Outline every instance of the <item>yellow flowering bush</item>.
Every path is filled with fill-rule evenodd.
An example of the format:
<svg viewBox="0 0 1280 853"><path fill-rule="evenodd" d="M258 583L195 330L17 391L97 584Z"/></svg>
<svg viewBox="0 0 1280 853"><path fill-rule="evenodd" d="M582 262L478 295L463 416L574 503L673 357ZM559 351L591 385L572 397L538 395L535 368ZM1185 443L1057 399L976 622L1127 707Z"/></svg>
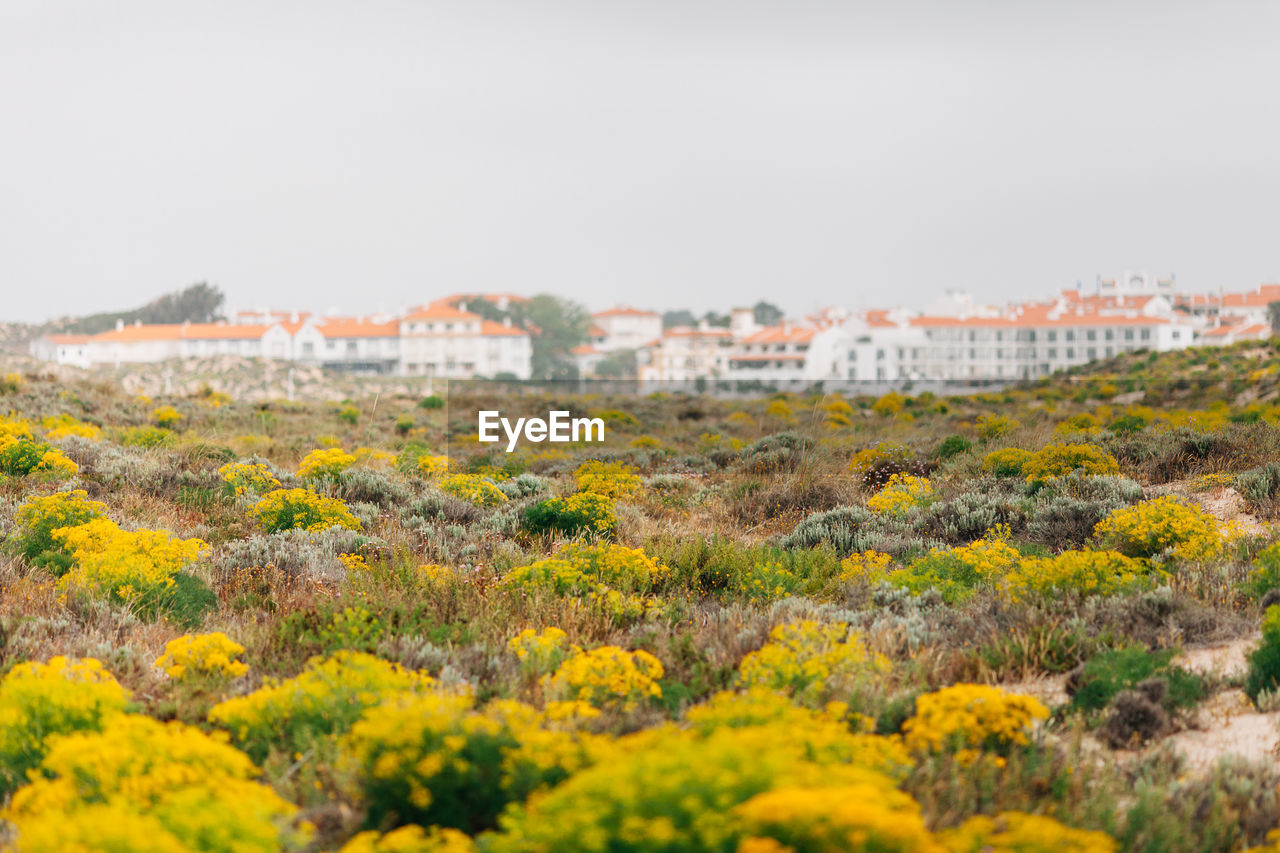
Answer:
<svg viewBox="0 0 1280 853"><path fill-rule="evenodd" d="M1025 467L1034 454L1030 451L1020 448L1012 447L992 451L985 456L982 464L983 470L988 472L998 477L1025 477Z"/></svg>
<svg viewBox="0 0 1280 853"><path fill-rule="evenodd" d="M962 762L973 762L982 751L1004 752L1011 748L1028 744L1030 731L1034 721L1048 719L1049 710L1034 697L1010 693L996 686L961 683L919 696L916 701L916 713L903 726L905 746L913 752L926 753L955 752Z"/></svg>
<svg viewBox="0 0 1280 853"><path fill-rule="evenodd" d="M315 449L308 453L299 464L297 475L304 479L318 479L324 477L336 477L356 463L357 459L355 455L348 454L338 446L325 449Z"/></svg>
<svg viewBox="0 0 1280 853"><path fill-rule="evenodd" d="M60 415L43 418L42 425L47 440L57 440L71 436L79 437L95 441L101 439L101 430L98 426L81 421L66 413Z"/></svg>
<svg viewBox="0 0 1280 853"><path fill-rule="evenodd" d="M1075 593L1082 595L1109 595L1139 586L1150 577L1148 565L1116 551L1068 550L1052 557L1023 559L1015 570L1003 580L1004 589L1015 599L1023 597L1028 592L1056 595Z"/></svg>
<svg viewBox="0 0 1280 853"><path fill-rule="evenodd" d="M853 454L847 468L848 472L856 476L862 477L879 467L887 465L902 465L910 461L912 457L912 453L908 447L896 442L881 442L873 446L862 449Z"/></svg>
<svg viewBox="0 0 1280 853"><path fill-rule="evenodd" d="M367 710L341 742L341 749L373 824L389 821L455 827L472 833L492 826L507 803L521 801L538 788L559 783L588 762L587 740L570 733L545 729L545 718L528 705L503 700L476 711L471 695L439 692L417 695L400 695Z"/></svg>
<svg viewBox="0 0 1280 853"><path fill-rule="evenodd" d="M431 827L426 830L416 825L410 824L383 834L373 830L358 833L345 843L338 853L474 853L476 845L468 835L455 829L447 827Z"/></svg>
<svg viewBox="0 0 1280 853"><path fill-rule="evenodd" d="M512 588L543 592L559 597L570 597L601 604L610 612L618 616L638 616L654 603L649 594L670 575L670 568L658 563L640 550L617 545L593 545L571 544L565 546L553 557L511 570L503 580L503 584Z"/></svg>
<svg viewBox="0 0 1280 853"><path fill-rule="evenodd" d="M810 619L777 625L770 633L768 641L758 650L748 654L739 666L738 682L747 687L758 685L787 691L806 704L820 703L828 695L856 693L877 676L885 673L891 668L888 659L868 649L859 634L851 630L847 623L821 624Z"/></svg>
<svg viewBox="0 0 1280 853"><path fill-rule="evenodd" d="M492 480L484 476L473 474L455 474L441 479L438 484L439 491L477 506L495 506L506 502L508 498Z"/></svg>
<svg viewBox="0 0 1280 853"><path fill-rule="evenodd" d="M248 511L268 533L296 528L311 531L321 531L335 526L352 530L361 530L361 524L342 501L317 494L306 489L278 489L268 493Z"/></svg>
<svg viewBox="0 0 1280 853"><path fill-rule="evenodd" d="M9 537L10 547L33 564L42 565L55 560L54 551L61 546L52 534L56 529L77 526L105 515L108 506L100 502L89 500L86 491L78 489L66 492L58 492L45 496L33 496L20 506L15 513L15 528ZM64 569L70 566L69 558L60 568Z"/></svg>
<svg viewBox="0 0 1280 853"><path fill-rule="evenodd" d="M160 530L124 531L107 518L96 518L81 525L56 529L52 535L74 558L74 565L59 581L59 590L78 589L122 603L152 605L175 584L174 577L181 569L209 553L209 546L199 538L182 539Z"/></svg>
<svg viewBox="0 0 1280 853"><path fill-rule="evenodd" d="M630 466L621 463L590 460L579 466L574 472L578 492L590 492L615 499L629 497L641 488L641 479Z"/></svg>
<svg viewBox="0 0 1280 853"><path fill-rule="evenodd" d="M1003 812L996 816L977 815L968 819L959 827L939 833L938 839L950 853L1043 853L1115 853L1119 848L1118 843L1104 832L1071 828L1048 816L1027 814L1022 812Z"/></svg>
<svg viewBox="0 0 1280 853"><path fill-rule="evenodd" d="M184 417L176 408L170 405L164 405L154 409L152 415L155 425L163 429L175 429Z"/></svg>
<svg viewBox="0 0 1280 853"><path fill-rule="evenodd" d="M438 455L423 454L418 457L417 464L417 469L420 474L426 477L435 477L444 475L448 472L449 464L448 456Z"/></svg>
<svg viewBox="0 0 1280 853"><path fill-rule="evenodd" d="M849 583L863 581L873 583L883 578L894 561L890 555L872 550L853 553L841 562L840 582Z"/></svg>
<svg viewBox="0 0 1280 853"><path fill-rule="evenodd" d="M47 663L30 662L17 664L0 683L0 793L8 793L27 780L27 773L40 764L53 737L80 731L97 731L113 716L123 712L130 695L95 658L73 659L57 655Z"/></svg>
<svg viewBox="0 0 1280 853"><path fill-rule="evenodd" d="M222 480L232 488L236 496L244 496L250 494L264 494L281 486L280 482L265 464L260 462L236 462L223 465L217 471Z"/></svg>
<svg viewBox="0 0 1280 853"><path fill-rule="evenodd" d="M1168 551L1173 557L1183 560L1210 559L1220 554L1225 543L1223 526L1217 519L1197 507L1184 503L1174 496L1166 495L1114 511L1096 526L1094 532L1102 546L1136 558L1150 558Z"/></svg>
<svg viewBox="0 0 1280 853"><path fill-rule="evenodd" d="M164 724L144 716L123 714L113 718L101 732L72 733L55 741L40 766L41 774L15 793L4 816L13 826L22 850L66 850L62 843L69 834L73 839L85 829L77 820L69 827L58 826L83 810L96 817L114 819L127 815L133 832L149 833L119 849L199 850L220 853L248 853L298 849L307 839L306 833L289 826L297 809L255 779L259 773L248 757L219 740L178 722ZM94 844L74 849L103 849Z"/></svg>
<svg viewBox="0 0 1280 853"><path fill-rule="evenodd" d="M754 563L751 567L734 578L733 587L754 602L766 602L779 600L796 592L803 583L803 578L783 566L779 561L762 561Z"/></svg>
<svg viewBox="0 0 1280 853"><path fill-rule="evenodd" d="M934 491L928 478L918 477L904 473L894 473L884 487L867 501L867 507L876 513L888 515L901 515L913 508L924 506L932 497Z"/></svg>
<svg viewBox="0 0 1280 853"><path fill-rule="evenodd" d="M295 752L304 751L314 740L346 731L364 710L403 692L424 692L434 687L435 681L427 676L363 653L341 651L328 658L313 658L297 677L282 681L269 680L261 689L247 695L229 699L215 706L209 713L209 721L228 730L234 740L256 760L262 761L273 746Z"/></svg>
<svg viewBox="0 0 1280 853"><path fill-rule="evenodd" d="M995 587L1020 564L1021 554L1006 541L1010 535L1007 527L998 526L967 546L945 549L935 549L928 554L913 561L905 568L889 572L885 577L892 583L918 593L931 588L937 589L947 601L952 603L963 600L979 587Z"/></svg>
<svg viewBox="0 0 1280 853"><path fill-rule="evenodd" d="M861 763L856 747L840 748L839 743L851 744L875 736L857 735L834 723L822 732L835 740L818 749L806 739L807 732L768 724L714 729L707 734L665 726L619 737L591 766L578 771L563 782L508 810L501 820L501 832L484 837L486 850L495 853L583 849L585 839L596 850L656 851L733 850L745 839L754 836L753 825L734 808L763 792L786 787L841 787L871 784L891 790L895 783L876 766Z"/></svg>
<svg viewBox="0 0 1280 853"><path fill-rule="evenodd" d="M538 674L549 673L557 668L568 653L567 634L557 627L550 626L539 632L529 627L508 641L508 648L516 654L526 672Z"/></svg>
<svg viewBox="0 0 1280 853"><path fill-rule="evenodd" d="M748 841L769 839L781 845L773 850L822 853L830 851L884 851L888 853L943 853L941 848L926 827L917 804L911 796L896 789L881 778L870 776L865 780L843 785L821 786L786 786L758 794L735 808L733 813L741 822ZM737 850L752 849L745 841Z"/></svg>
<svg viewBox="0 0 1280 853"><path fill-rule="evenodd" d="M575 648L572 653L547 680L547 695L563 701L575 701L586 702L594 707L619 709L625 712L633 710L640 705L661 698L662 692L659 682L664 674L664 668L658 659L643 650L627 651L616 646L604 646L587 651Z"/></svg>
<svg viewBox="0 0 1280 853"><path fill-rule="evenodd" d="M1078 469L1089 476L1108 475L1118 475L1120 471L1117 460L1103 448L1090 444L1051 444L1034 453L1023 463L1023 474L1028 483L1035 485L1042 484L1048 480L1067 475Z"/></svg>
<svg viewBox="0 0 1280 853"><path fill-rule="evenodd" d="M163 655L154 663L173 679L205 678L234 678L245 674L249 667L237 658L245 652L244 647L221 632L203 634L182 636L168 642Z"/></svg>
<svg viewBox="0 0 1280 853"><path fill-rule="evenodd" d="M1003 415L981 414L975 422L975 429L980 436L985 439L994 439L1012 432L1020 425L1018 421L1012 418Z"/></svg>
<svg viewBox="0 0 1280 853"><path fill-rule="evenodd" d="M79 472L78 466L60 450L48 444L28 438L11 435L0 435L0 473L15 477L31 475L45 475L52 478L72 477Z"/></svg>
<svg viewBox="0 0 1280 853"><path fill-rule="evenodd" d="M613 535L617 526L616 508L612 498L592 492L579 492L568 496L549 498L527 509L524 518L524 526L535 533L550 533L557 532L572 535L584 532L607 537Z"/></svg>

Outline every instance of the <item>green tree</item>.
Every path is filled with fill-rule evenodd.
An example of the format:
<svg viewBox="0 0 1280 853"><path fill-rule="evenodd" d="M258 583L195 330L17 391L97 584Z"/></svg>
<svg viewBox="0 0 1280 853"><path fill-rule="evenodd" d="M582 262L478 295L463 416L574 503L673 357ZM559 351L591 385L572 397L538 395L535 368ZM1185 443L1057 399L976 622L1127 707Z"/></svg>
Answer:
<svg viewBox="0 0 1280 853"><path fill-rule="evenodd" d="M762 326L771 326L779 324L784 316L783 312L776 306L771 303L761 300L753 308L755 324Z"/></svg>
<svg viewBox="0 0 1280 853"><path fill-rule="evenodd" d="M696 325L696 319L690 310L670 310L663 313L663 330L675 327L690 327Z"/></svg>
<svg viewBox="0 0 1280 853"><path fill-rule="evenodd" d="M637 359L635 351L630 349L623 349L608 354L599 361L595 368L595 374L602 378L631 378L637 376Z"/></svg>
<svg viewBox="0 0 1280 853"><path fill-rule="evenodd" d="M512 308L513 319L532 333L532 378L546 380L576 379L579 373L569 351L587 340L591 321L587 310L580 304L548 294L541 294Z"/></svg>
<svg viewBox="0 0 1280 853"><path fill-rule="evenodd" d="M1268 303L1267 312L1272 334L1274 336L1280 336L1280 301L1275 301Z"/></svg>

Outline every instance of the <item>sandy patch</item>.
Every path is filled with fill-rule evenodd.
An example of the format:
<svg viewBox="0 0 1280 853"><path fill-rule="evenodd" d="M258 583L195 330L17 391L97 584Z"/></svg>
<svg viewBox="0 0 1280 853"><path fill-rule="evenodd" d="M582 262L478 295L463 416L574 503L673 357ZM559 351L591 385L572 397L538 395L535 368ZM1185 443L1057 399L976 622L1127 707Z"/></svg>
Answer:
<svg viewBox="0 0 1280 853"><path fill-rule="evenodd" d="M1257 644L1260 635L1256 633L1224 644L1188 649L1172 661L1176 665L1204 675L1215 675L1228 678L1243 675L1247 668L1247 656Z"/></svg>
<svg viewBox="0 0 1280 853"><path fill-rule="evenodd" d="M1203 772L1209 770L1223 757L1234 755L1253 760L1267 758L1277 759L1277 745L1280 740L1280 712L1263 714L1257 711L1241 690L1231 690L1220 693L1213 697L1197 712L1196 721L1198 727L1172 735L1165 740L1184 755L1192 769Z"/></svg>

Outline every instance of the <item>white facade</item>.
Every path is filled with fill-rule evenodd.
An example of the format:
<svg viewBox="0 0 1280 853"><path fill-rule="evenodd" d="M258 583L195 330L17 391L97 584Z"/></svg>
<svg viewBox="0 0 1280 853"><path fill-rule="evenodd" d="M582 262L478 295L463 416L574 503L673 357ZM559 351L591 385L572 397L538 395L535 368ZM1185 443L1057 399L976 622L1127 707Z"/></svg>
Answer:
<svg viewBox="0 0 1280 853"><path fill-rule="evenodd" d="M592 314L592 321L603 333L603 337L591 343L595 348L608 352L626 349L636 350L649 345L661 338L663 332L661 315L655 312L624 307L620 307Z"/></svg>

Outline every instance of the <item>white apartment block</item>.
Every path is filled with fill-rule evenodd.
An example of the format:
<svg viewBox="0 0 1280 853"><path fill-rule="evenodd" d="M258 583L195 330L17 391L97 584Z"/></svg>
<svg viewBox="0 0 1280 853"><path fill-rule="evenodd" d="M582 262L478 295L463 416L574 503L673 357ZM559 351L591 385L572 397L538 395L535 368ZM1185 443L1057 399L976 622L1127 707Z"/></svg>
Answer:
<svg viewBox="0 0 1280 853"><path fill-rule="evenodd" d="M505 375L520 379L530 379L532 351L530 333L506 323L498 323L438 301L417 310L399 319L401 372L408 375L461 379Z"/></svg>
<svg viewBox="0 0 1280 853"><path fill-rule="evenodd" d="M641 310L629 307L618 307L592 314L593 332L598 331L602 333L597 339L593 334L591 344L593 348L607 353L626 349L637 350L659 339L663 335L662 315L656 312Z"/></svg>

